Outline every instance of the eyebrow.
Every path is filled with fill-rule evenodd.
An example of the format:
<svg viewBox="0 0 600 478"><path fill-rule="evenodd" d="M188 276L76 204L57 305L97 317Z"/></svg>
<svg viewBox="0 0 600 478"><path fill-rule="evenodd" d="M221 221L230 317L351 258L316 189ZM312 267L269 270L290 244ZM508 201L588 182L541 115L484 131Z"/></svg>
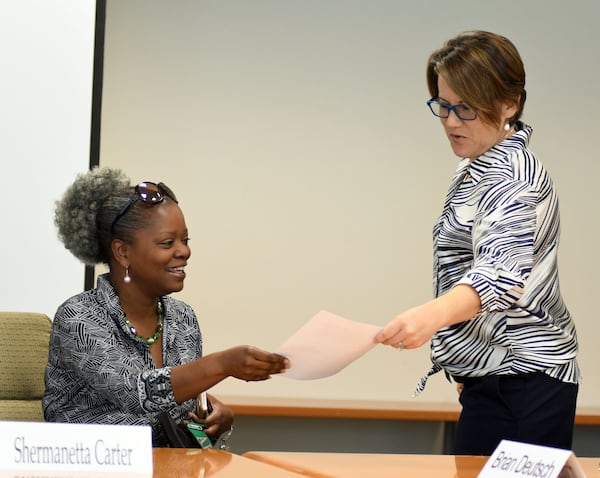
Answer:
<svg viewBox="0 0 600 478"><path fill-rule="evenodd" d="M440 96L438 96L437 99L438 101L443 102L446 104L453 106L449 101L444 98ZM453 104L456 105L463 105L468 106L463 101L463 100L458 101L460 102Z"/></svg>

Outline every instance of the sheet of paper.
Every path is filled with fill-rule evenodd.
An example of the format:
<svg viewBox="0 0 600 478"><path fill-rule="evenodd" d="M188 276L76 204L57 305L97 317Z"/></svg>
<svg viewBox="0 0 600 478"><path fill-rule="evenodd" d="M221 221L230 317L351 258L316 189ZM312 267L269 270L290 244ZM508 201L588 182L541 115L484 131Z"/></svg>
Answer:
<svg viewBox="0 0 600 478"><path fill-rule="evenodd" d="M370 350L375 346L374 337L382 327L354 321L336 315L326 311L320 311L278 348L276 352L289 358L291 367L284 373L277 376L302 380L325 378L337 373Z"/></svg>

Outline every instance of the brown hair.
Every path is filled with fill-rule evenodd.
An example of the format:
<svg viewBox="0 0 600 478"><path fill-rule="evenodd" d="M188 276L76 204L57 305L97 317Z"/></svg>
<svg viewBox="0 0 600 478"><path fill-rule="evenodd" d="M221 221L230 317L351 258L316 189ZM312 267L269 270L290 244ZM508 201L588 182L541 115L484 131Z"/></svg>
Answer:
<svg viewBox="0 0 600 478"><path fill-rule="evenodd" d="M517 105L517 111L509 121L512 126L521 117L526 99L525 80L525 72L523 62L514 44L505 37L485 31L472 31L462 33L446 42L443 47L433 52L428 60L426 77L429 91L433 99L439 96L438 77L442 76L448 84L461 98L463 102L475 110L484 122L498 126L500 122L500 111L501 103L513 103Z"/></svg>

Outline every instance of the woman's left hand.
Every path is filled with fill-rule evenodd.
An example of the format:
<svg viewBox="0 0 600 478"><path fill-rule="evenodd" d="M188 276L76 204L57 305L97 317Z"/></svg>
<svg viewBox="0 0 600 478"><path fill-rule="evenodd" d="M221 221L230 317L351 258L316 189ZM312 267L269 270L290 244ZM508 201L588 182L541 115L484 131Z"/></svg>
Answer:
<svg viewBox="0 0 600 478"><path fill-rule="evenodd" d="M472 319L478 312L481 305L479 296L475 289L469 285L459 284L443 295L404 312L388 323L375 337L376 342L402 349L402 348L413 349L421 346L431 339L434 333L441 328Z"/></svg>
<svg viewBox="0 0 600 478"><path fill-rule="evenodd" d="M434 300L408 310L398 316L387 324L375 337L376 342L402 349L411 349L419 347L427 342L439 328L441 324L439 311Z"/></svg>
<svg viewBox="0 0 600 478"><path fill-rule="evenodd" d="M200 418L196 413L192 412L189 413L189 417L194 421L202 424L206 426L204 431L211 439L215 440L225 432L231 429L232 427L234 416L232 410L217 399L213 395L208 395L208 399L210 404L209 408L210 412L205 419Z"/></svg>

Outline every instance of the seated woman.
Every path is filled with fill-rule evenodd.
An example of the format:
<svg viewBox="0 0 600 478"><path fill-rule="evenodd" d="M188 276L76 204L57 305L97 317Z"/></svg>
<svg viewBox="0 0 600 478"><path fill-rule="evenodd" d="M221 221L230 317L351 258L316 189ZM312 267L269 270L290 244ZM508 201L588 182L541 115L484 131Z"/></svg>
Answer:
<svg viewBox="0 0 600 478"><path fill-rule="evenodd" d="M49 356L45 377L46 385L43 407L46 421L56 422L149 425L153 428L153 446L167 446L167 437L158 422L157 415L165 410L178 422L190 419L206 424L206 434L214 439L231 428L233 417L231 410L209 394L211 413L204 419L195 414L197 396L229 376L248 381L261 381L285 370L289 363L284 357L249 346L239 346L202 356L202 337L195 313L189 305L168 295L183 289L186 274L185 269L191 254L186 223L174 193L163 183L143 182L134 187L120 170L97 168L78 176L57 204L55 219L59 236L66 248L85 264L107 263L110 272L98 277L97 287L70 298L58 308L52 326Z"/></svg>

